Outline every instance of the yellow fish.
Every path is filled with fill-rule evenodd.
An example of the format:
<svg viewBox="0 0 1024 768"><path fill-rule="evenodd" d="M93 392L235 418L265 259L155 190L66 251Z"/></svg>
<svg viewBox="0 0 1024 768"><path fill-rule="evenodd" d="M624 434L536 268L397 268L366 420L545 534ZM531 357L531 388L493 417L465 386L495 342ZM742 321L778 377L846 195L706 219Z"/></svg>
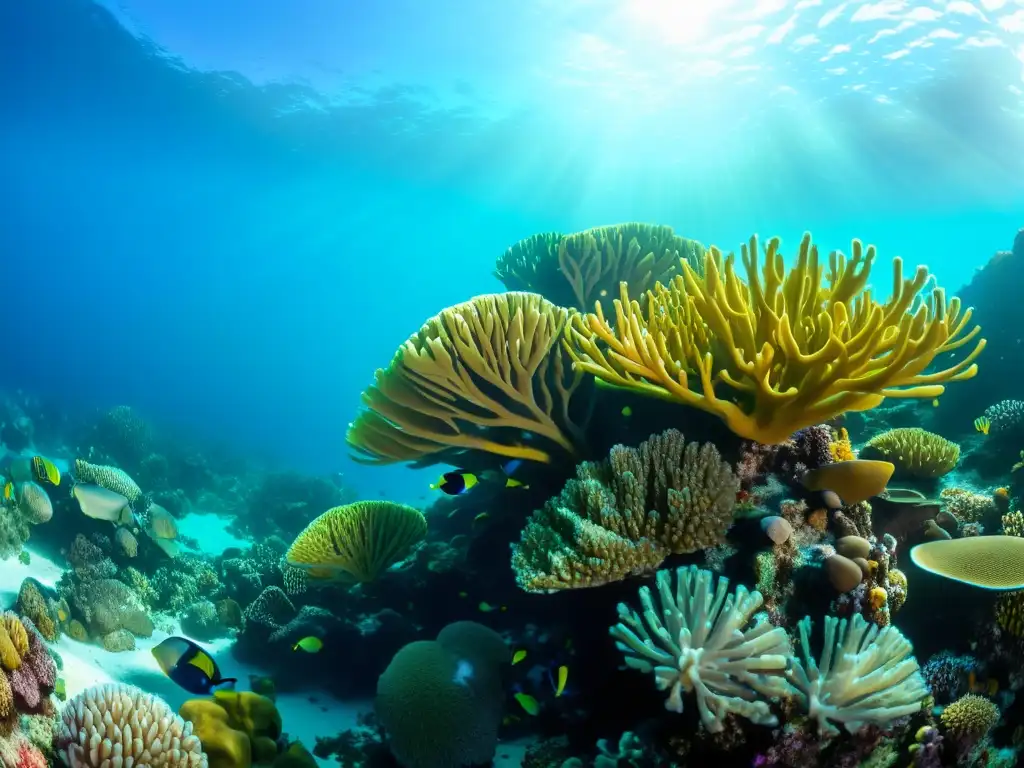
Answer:
<svg viewBox="0 0 1024 768"><path fill-rule="evenodd" d="M568 672L567 666L563 665L558 668L557 675L557 684L555 690L555 698L559 697L563 694L567 682Z"/></svg>
<svg viewBox="0 0 1024 768"><path fill-rule="evenodd" d="M14 486L12 482L8 481L3 488L3 499L6 501L12 501L14 497Z"/></svg>
<svg viewBox="0 0 1024 768"><path fill-rule="evenodd" d="M301 639L292 646L292 652L302 650L308 653L317 653L322 649L323 643L321 639L314 636L308 636Z"/></svg>
<svg viewBox="0 0 1024 768"><path fill-rule="evenodd" d="M516 693L514 696L515 699L526 713L532 716L538 716L540 709L540 707L536 699L531 695L523 693Z"/></svg>
<svg viewBox="0 0 1024 768"><path fill-rule="evenodd" d="M61 475L58 469L53 462L41 456L34 456L32 460L33 471L37 479L41 482L48 482L55 486L59 486L61 479Z"/></svg>
<svg viewBox="0 0 1024 768"><path fill-rule="evenodd" d="M438 481L430 485L430 490L440 490L448 495L459 495L469 490L476 485L479 481L476 475L470 472L456 471L444 473Z"/></svg>
<svg viewBox="0 0 1024 768"><path fill-rule="evenodd" d="M939 405L939 401L936 397L936 399L933 399L932 404L933 407L938 407Z"/></svg>
<svg viewBox="0 0 1024 768"><path fill-rule="evenodd" d="M988 435L990 431L991 423L987 417L982 416L975 419L973 423L976 430L984 435Z"/></svg>
<svg viewBox="0 0 1024 768"><path fill-rule="evenodd" d="M518 664L526 658L527 654L527 650L520 649L515 652L512 659L512 665Z"/></svg>

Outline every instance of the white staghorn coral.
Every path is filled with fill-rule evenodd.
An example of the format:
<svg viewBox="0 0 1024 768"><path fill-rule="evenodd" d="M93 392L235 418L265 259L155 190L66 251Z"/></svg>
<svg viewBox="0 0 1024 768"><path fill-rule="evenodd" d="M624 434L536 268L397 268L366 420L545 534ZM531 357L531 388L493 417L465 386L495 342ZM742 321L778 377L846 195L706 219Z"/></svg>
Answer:
<svg viewBox="0 0 1024 768"><path fill-rule="evenodd" d="M885 727L897 719L919 711L928 691L909 641L893 625L880 629L856 613L851 620L825 617L825 639L820 664L816 664L810 652L809 641L812 623L808 616L799 623L800 642L804 660L793 665L787 675L803 696L809 716L817 720L820 734L834 735L839 731L832 723L841 723L851 734L868 724Z"/></svg>
<svg viewBox="0 0 1024 768"><path fill-rule="evenodd" d="M618 649L624 653L626 666L645 672L653 672L659 690L671 691L665 708L682 713L684 692L694 692L702 722L709 732L722 732L727 714L741 715L760 725L777 726L777 719L771 712L768 700L793 693L784 675L794 653L786 630L772 626L763 613L755 615L763 602L761 594L738 585L734 594L728 592L729 580L723 576L715 583L715 574L692 566L676 570L676 590L672 592L672 570L660 570L655 577L661 607L657 609L647 586L639 590L643 618L622 603L618 608L620 622L610 629Z"/></svg>
<svg viewBox="0 0 1024 768"><path fill-rule="evenodd" d="M202 750L199 738L192 731L192 725L174 713L164 701L133 686L118 684L91 687L67 702L61 713L61 722L56 743L58 753L69 768L117 768L135 766L151 768L207 768L208 760Z"/></svg>

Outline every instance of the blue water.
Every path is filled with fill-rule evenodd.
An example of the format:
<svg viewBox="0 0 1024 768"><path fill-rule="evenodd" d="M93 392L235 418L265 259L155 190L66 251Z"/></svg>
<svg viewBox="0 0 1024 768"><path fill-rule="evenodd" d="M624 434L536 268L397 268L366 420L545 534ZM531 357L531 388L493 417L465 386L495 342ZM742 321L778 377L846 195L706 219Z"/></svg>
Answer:
<svg viewBox="0 0 1024 768"><path fill-rule="evenodd" d="M83 0L7 0L0 9L0 255L1 389L21 388L87 407L131 403L154 421L169 423L287 464L343 474L364 495L418 496L424 490L400 468L365 470L347 459L343 434L376 367L386 365L398 344L441 308L501 286L491 274L495 258L508 245L535 232L637 220L669 224L685 235L733 249L752 233L779 234L792 246L807 228L825 248L846 248L855 235L932 269L949 288L960 287L995 250L1008 247L1024 213L1024 134L1021 73L1024 57L1024 9L1011 3L934 3L736 2L708 15L696 2L529 0L513 3L317 0L130 0L108 8Z"/></svg>

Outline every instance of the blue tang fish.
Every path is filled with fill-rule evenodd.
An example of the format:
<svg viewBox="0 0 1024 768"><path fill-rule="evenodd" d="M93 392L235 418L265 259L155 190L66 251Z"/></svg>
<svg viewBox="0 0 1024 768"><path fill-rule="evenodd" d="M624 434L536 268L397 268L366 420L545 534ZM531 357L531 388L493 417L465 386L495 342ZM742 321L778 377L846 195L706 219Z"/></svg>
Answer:
<svg viewBox="0 0 1024 768"><path fill-rule="evenodd" d="M152 649L152 653L164 673L184 690L197 695L209 695L216 688L222 686L233 688L238 679L232 678L222 678L218 666L212 657L194 642L182 637L173 636L166 639Z"/></svg>

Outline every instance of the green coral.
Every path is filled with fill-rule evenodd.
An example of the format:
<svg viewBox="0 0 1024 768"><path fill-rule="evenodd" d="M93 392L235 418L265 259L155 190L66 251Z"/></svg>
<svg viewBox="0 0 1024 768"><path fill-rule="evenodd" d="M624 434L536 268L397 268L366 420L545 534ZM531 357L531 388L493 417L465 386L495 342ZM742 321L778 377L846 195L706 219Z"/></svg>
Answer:
<svg viewBox="0 0 1024 768"><path fill-rule="evenodd" d="M654 571L669 554L691 553L721 543L732 522L739 482L712 444L687 443L680 431L668 430L633 448L615 446L605 462L579 464L575 479L569 480L560 495L535 512L513 549L512 564L520 587L531 592L595 586Z"/></svg>
<svg viewBox="0 0 1024 768"><path fill-rule="evenodd" d="M676 235L671 227L638 223L627 223L594 228L568 235L553 232L533 235L511 246L497 261L495 273L509 291L526 291L540 294L556 305L587 311L592 310L596 301L606 297L619 297L619 282L627 282L631 296L638 296L650 289L659 281L666 282L681 271L681 260L685 260L695 269L700 269L705 248L699 243Z"/></svg>

